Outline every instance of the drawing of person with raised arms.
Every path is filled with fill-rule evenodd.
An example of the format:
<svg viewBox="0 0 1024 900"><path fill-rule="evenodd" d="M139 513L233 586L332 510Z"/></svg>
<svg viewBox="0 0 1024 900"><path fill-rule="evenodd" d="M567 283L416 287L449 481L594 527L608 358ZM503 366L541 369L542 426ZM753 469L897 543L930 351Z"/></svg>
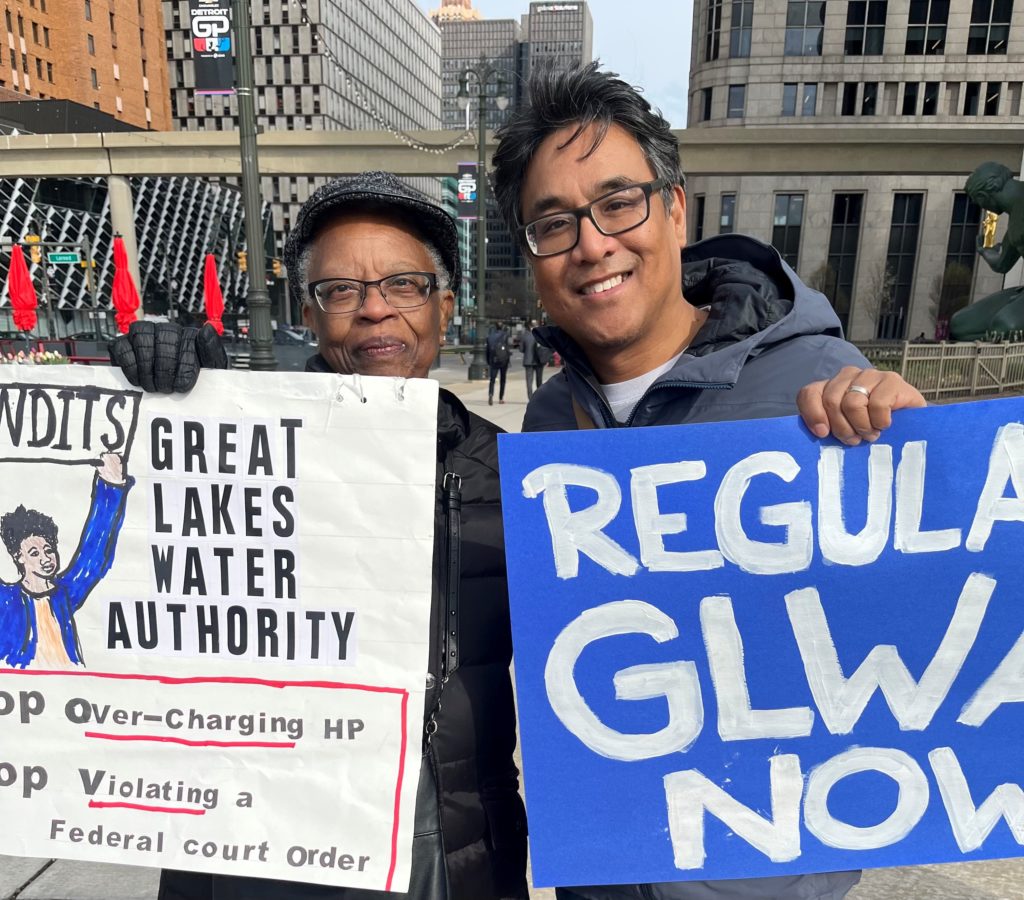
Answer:
<svg viewBox="0 0 1024 900"><path fill-rule="evenodd" d="M57 523L47 514L21 505L0 517L0 538L18 569L21 579L12 583L0 582L0 665L23 668L68 669L85 664L73 617L112 565L118 534L124 519L127 494L135 480L124 474L122 457L115 453L103 453L95 474L90 508L77 548L68 567L61 572Z"/></svg>

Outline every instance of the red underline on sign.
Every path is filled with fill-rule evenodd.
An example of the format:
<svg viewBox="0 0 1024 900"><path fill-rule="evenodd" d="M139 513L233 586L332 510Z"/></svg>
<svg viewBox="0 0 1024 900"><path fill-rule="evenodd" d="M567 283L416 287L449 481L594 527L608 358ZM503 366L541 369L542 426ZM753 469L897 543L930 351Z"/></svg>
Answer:
<svg viewBox="0 0 1024 900"><path fill-rule="evenodd" d="M401 702L401 744L399 758L398 774L395 792L394 813L391 847L391 858L386 882L385 891L391 891L392 883L397 861L400 805L402 787L404 775L404 762L406 753L407 737L407 716L408 694L403 694Z"/></svg>
<svg viewBox="0 0 1024 900"><path fill-rule="evenodd" d="M122 802L110 802L89 800L89 808L122 808L149 812L179 814L194 815L206 815L206 809L198 809L154 806Z"/></svg>
<svg viewBox="0 0 1024 900"><path fill-rule="evenodd" d="M167 736L137 735L121 735L86 731L83 736L90 738L117 741L134 741L171 743L194 747L208 747L237 748L248 747L278 749L292 749L296 746L295 742L245 741L221 741L207 740L203 741Z"/></svg>
<svg viewBox="0 0 1024 900"><path fill-rule="evenodd" d="M402 688L352 683L321 681L281 681L256 678L223 676L219 677L175 677L162 675L98 672L75 670L0 669L0 676L8 675L25 676L57 676L142 681L151 681L168 685L214 684L229 684L248 685L284 689L293 687L352 690L371 693L381 693L402 696L407 692Z"/></svg>

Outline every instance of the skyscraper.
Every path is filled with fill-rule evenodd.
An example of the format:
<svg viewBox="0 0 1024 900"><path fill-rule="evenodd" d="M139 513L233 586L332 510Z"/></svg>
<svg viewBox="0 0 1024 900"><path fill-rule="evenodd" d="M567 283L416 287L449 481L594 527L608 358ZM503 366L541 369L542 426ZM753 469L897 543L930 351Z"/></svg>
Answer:
<svg viewBox="0 0 1024 900"><path fill-rule="evenodd" d="M490 100L485 107L485 126L491 131L503 124L522 97L524 83L532 66L543 65L562 70L592 59L592 20L586 2L560 3L533 2L521 19L486 19L472 5L472 0L447 0L430 14L440 29L442 38L442 115L445 128L474 127L477 114L475 98L467 111L458 104L458 96L463 73L482 59L501 74L504 92L510 102L503 112ZM487 252L488 271L495 276L488 293L511 302L528 292L525 284L528 269L517 242L503 221L493 198L488 195ZM489 99L497 94L498 85L494 79L487 87ZM502 310L500 306L487 308L490 315L499 316ZM470 97L476 98L474 82L469 82Z"/></svg>

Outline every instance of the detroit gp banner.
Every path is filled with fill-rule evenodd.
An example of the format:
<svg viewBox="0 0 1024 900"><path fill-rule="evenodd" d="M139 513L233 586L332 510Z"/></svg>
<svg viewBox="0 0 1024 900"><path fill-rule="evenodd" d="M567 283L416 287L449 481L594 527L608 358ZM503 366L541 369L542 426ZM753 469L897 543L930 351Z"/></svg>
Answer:
<svg viewBox="0 0 1024 900"><path fill-rule="evenodd" d="M428 656L436 439L437 382L333 375L205 372L188 396L143 395L108 368L3 366L0 370L0 816L0 854L111 862L398 891L408 884Z"/></svg>
<svg viewBox="0 0 1024 900"><path fill-rule="evenodd" d="M812 439L796 418L680 427L501 436L500 451L518 695L534 880L537 885L583 885L733 878L1019 856L1024 838L1024 752L1024 588L1020 575L1024 517L1024 400L1013 399L901 412L876 444L849 449Z"/></svg>
<svg viewBox="0 0 1024 900"><path fill-rule="evenodd" d="M190 35L192 43L196 94L234 94L234 68L232 51L231 12L231 0L191 0L189 7L190 25Z"/></svg>

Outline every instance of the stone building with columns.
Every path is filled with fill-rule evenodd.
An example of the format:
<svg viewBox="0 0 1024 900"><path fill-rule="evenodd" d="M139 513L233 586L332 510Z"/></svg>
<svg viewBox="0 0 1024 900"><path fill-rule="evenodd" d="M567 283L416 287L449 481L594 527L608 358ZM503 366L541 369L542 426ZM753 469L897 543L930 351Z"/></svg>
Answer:
<svg viewBox="0 0 1024 900"><path fill-rule="evenodd" d="M950 171L937 162L928 172L901 173L900 158L925 153L925 170L933 136L942 131L1020 130L1024 73L1024 7L1007 0L703 0L694 5L688 128L711 132L791 130L830 154L824 171L814 175L789 167L747 174L703 172L688 182L690 239L731 231L746 232L774 244L803 278L829 295L850 336L856 340L942 336L949 310L1000 289L1004 279L989 270L973 251L982 212L962 192L972 166ZM856 149L825 133L864 130L892 131L892 167L864 173ZM976 164L989 159L983 144L976 146ZM1007 283L1018 283L1019 273L1011 273Z"/></svg>

